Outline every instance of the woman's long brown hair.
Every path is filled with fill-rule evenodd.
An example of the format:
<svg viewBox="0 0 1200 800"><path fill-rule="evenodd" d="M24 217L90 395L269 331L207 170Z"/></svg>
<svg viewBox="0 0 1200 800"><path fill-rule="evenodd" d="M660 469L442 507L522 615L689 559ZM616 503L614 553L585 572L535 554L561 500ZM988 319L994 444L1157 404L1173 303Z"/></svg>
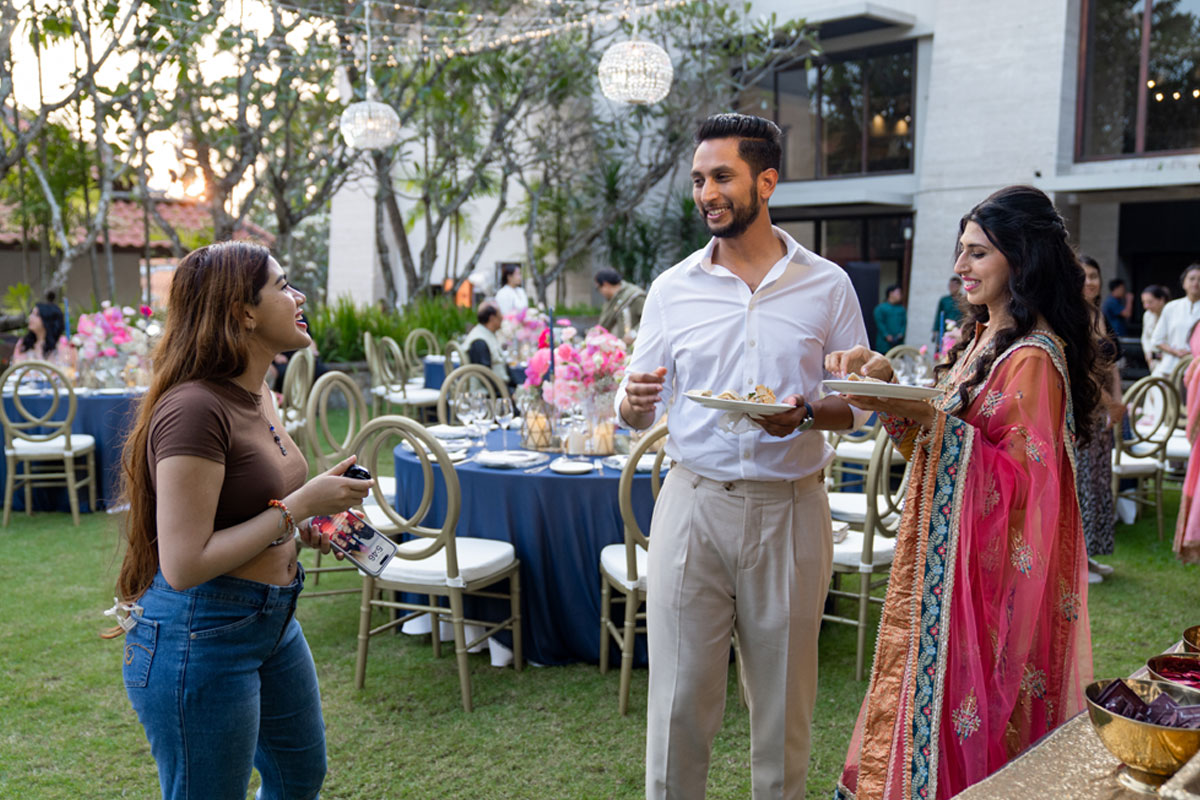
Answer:
<svg viewBox="0 0 1200 800"><path fill-rule="evenodd" d="M260 245L242 242L224 242L201 247L183 257L172 278L164 334L152 354L152 384L139 405L134 425L125 440L122 459L122 500L130 505L123 529L127 545L115 590L119 599L131 602L141 596L151 584L159 566L156 520L156 498L151 478L147 447L151 420L157 402L172 386L192 380L231 379L245 371L248 361L248 330L245 325L246 309L257 304L268 276L269 251Z"/></svg>

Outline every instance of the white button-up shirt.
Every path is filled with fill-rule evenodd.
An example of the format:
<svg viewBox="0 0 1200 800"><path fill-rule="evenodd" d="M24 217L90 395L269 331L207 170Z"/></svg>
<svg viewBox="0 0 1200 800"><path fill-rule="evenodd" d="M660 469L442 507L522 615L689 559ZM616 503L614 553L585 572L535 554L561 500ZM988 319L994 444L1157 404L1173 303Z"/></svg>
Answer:
<svg viewBox="0 0 1200 800"><path fill-rule="evenodd" d="M662 365L668 369L654 419L669 411L667 454L698 474L714 480L796 480L821 470L834 456L821 431L812 430L782 438L771 436L756 426L749 432L734 435L717 427L722 412L705 407L683 396L684 391L710 389L715 395L729 388L744 396L761 383L773 389L779 398L798 393L810 401L820 398L825 354L867 343L866 329L849 276L837 265L806 250L776 226L774 233L786 245L787 253L774 264L754 293L740 277L712 261L714 242L663 273L650 287L628 372L651 372ZM618 413L626 391L624 381L615 397ZM855 422L860 425L869 415L856 409Z"/></svg>
<svg viewBox="0 0 1200 800"><path fill-rule="evenodd" d="M1187 349L1189 345L1189 337L1192 327L1200 318L1200 301L1190 302L1186 296L1166 303L1152 337L1152 346L1157 349L1162 343L1178 349ZM1168 376L1180 361L1179 357L1161 351L1162 359L1154 370L1154 374L1160 376Z"/></svg>

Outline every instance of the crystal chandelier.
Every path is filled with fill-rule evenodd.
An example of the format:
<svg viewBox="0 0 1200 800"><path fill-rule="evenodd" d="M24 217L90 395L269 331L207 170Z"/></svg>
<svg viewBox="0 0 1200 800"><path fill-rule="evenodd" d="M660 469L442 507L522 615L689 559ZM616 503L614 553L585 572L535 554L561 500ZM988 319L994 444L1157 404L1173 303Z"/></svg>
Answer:
<svg viewBox="0 0 1200 800"><path fill-rule="evenodd" d="M389 105L378 101L371 75L371 49L370 0L363 5L366 22L366 100L349 105L341 115L339 129L349 147L360 150L381 149L393 144L398 140L400 132L399 119L394 109Z"/></svg>
<svg viewBox="0 0 1200 800"><path fill-rule="evenodd" d="M616 102L636 104L650 104L659 102L668 94L673 78L673 66L667 53L655 43L635 39L614 44L606 50L601 59L598 70L599 83L604 96Z"/></svg>

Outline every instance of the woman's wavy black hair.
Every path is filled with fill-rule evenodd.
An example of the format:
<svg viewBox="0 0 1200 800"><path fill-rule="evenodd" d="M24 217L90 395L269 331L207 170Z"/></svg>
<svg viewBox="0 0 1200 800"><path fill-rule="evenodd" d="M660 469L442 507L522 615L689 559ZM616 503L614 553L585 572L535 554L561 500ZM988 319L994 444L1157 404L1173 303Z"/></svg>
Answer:
<svg viewBox="0 0 1200 800"><path fill-rule="evenodd" d="M993 347L979 358L972 374L959 389L962 408L967 408L971 391L985 380L996 358L1017 340L1034 330L1040 314L1063 343L1077 435L1081 444L1091 439L1093 415L1101 400L1100 388L1106 365L1100 357L1094 333L1093 314L1098 313L1083 301L1084 273L1068 240L1064 222L1046 194L1031 186L1010 186L995 192L960 219L959 238L969 223L974 221L1010 264L1008 309L1014 323L996 332ZM969 348L975 336L975 324L989 321L988 308L983 305L969 305L963 323L963 338L950 350L946 364L938 366L939 374L953 365ZM956 255L962 250L957 244Z"/></svg>
<svg viewBox="0 0 1200 800"><path fill-rule="evenodd" d="M65 334L65 317L63 311L55 304L38 302L35 306L44 328L43 347L43 354L47 356L55 351L59 340ZM23 349L27 352L32 351L36 343L36 335L30 330L22 339Z"/></svg>

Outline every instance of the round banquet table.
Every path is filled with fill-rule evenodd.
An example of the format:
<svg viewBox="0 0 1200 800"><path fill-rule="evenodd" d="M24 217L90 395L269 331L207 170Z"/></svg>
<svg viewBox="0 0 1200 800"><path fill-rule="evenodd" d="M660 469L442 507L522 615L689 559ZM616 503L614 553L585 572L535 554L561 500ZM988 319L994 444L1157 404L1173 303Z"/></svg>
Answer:
<svg viewBox="0 0 1200 800"><path fill-rule="evenodd" d="M581 475L563 475L548 469L532 474L520 470L487 468L473 461L456 466L463 497L457 535L502 540L513 544L521 566L521 608L525 657L539 664L550 665L599 660L600 586L599 558L602 547L625 541L618 503L619 471L610 468ZM398 446L394 452L398 510L409 514L418 507L423 488L420 462L414 454ZM634 476L633 504L640 526L648 532L653 503L648 472ZM507 617L507 601L471 599L467 612L490 620ZM445 516L445 485L435 470L435 499L424 525L440 525ZM501 431L491 431L486 439L490 450L502 450ZM634 662L644 666L646 658L644 639L638 641ZM519 431L508 431L510 448L518 445ZM619 664L619 650L612 644L609 663ZM506 633L498 635L506 645L512 643Z"/></svg>
<svg viewBox="0 0 1200 800"><path fill-rule="evenodd" d="M95 390L76 390L77 407L71 433L87 434L94 437L96 446L95 463L97 474L97 504L100 509L113 507L119 494L121 450L124 438L131 425L142 392ZM35 510L69 511L69 502L65 488L34 488L33 495ZM51 398L48 394L28 393L22 391L21 398L23 405L33 414L44 413L50 406ZM12 392L8 392L2 397L9 419L15 419L16 412ZM79 492L80 512L98 511L88 506L88 489L82 487ZM14 491L13 510L24 510L24 491L18 488ZM6 464L0 459L0 487L6 478Z"/></svg>

